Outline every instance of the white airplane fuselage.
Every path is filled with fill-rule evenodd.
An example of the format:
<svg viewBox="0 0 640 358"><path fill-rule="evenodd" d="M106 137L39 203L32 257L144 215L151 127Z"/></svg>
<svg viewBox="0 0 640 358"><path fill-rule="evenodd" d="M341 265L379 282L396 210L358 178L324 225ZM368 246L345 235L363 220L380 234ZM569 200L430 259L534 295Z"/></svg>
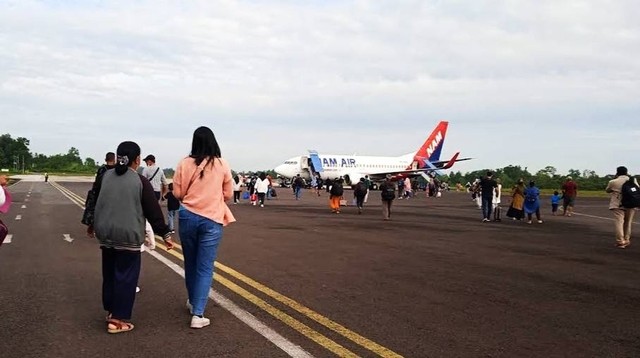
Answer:
<svg viewBox="0 0 640 358"><path fill-rule="evenodd" d="M395 171L401 171L409 168L412 164L413 154L397 157L342 155L323 154L318 156L322 166L322 171L313 171L312 165L309 161L309 156L304 155L291 158L275 168L275 171L283 177L290 178L297 176L299 173L304 179L309 179L312 171L318 175L324 180L329 179L334 179L348 176L356 180L365 175Z"/></svg>

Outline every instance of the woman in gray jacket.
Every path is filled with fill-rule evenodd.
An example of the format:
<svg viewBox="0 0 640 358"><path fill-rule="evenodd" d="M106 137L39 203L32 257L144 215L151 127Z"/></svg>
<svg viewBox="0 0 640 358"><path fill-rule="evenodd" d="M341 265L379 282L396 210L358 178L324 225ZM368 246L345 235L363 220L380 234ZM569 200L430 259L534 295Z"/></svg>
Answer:
<svg viewBox="0 0 640 358"><path fill-rule="evenodd" d="M156 234L163 236L168 248L172 248L172 238L150 182L135 171L140 165L140 148L136 143L127 141L120 144L117 149L116 167L104 173L97 200L93 225L88 228L89 235L97 237L102 251L102 264L103 290L102 294L103 306L107 313L107 332L112 333L128 332L135 326L130 322L141 265L141 247L145 241L145 219L148 220Z"/></svg>

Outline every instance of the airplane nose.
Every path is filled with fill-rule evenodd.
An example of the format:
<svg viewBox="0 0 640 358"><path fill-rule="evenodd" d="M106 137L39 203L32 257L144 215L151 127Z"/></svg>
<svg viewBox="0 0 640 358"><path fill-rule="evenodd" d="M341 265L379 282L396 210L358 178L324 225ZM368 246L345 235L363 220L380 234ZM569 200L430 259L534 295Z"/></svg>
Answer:
<svg viewBox="0 0 640 358"><path fill-rule="evenodd" d="M282 176L287 176L285 172L285 166L286 165L282 164L278 166L273 170L276 172L276 173Z"/></svg>

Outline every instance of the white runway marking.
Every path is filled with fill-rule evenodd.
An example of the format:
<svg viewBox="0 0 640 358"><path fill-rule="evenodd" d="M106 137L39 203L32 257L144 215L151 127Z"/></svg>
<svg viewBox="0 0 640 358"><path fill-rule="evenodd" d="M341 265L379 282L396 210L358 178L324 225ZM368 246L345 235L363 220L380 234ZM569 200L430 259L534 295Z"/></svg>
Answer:
<svg viewBox="0 0 640 358"><path fill-rule="evenodd" d="M17 215L15 219L16 220L21 220L22 218L22 216L21 215Z"/></svg>
<svg viewBox="0 0 640 358"><path fill-rule="evenodd" d="M593 218L604 220L615 221L613 218L610 218L598 216L586 214L584 214L573 212L573 215L588 217ZM633 222L633 224L638 225L640 224L640 223L637 222Z"/></svg>
<svg viewBox="0 0 640 358"><path fill-rule="evenodd" d="M73 237L72 239L70 235L71 234L64 234L63 237L64 235L64 240L70 243L74 241Z"/></svg>
<svg viewBox="0 0 640 358"><path fill-rule="evenodd" d="M286 353L292 357L309 358L314 357L300 347L288 340L260 321L254 316L241 308L225 297L218 292L210 289L209 294L209 298L228 311L241 321L246 324ZM184 278L184 272L183 268L161 255L153 251L145 251L163 263Z"/></svg>
<svg viewBox="0 0 640 358"><path fill-rule="evenodd" d="M13 241L12 240L13 235L12 234L8 234L5 238L3 242L5 244L9 244Z"/></svg>
<svg viewBox="0 0 640 358"><path fill-rule="evenodd" d="M29 200L31 199L27 198L26 197L25 202L29 202Z"/></svg>
<svg viewBox="0 0 640 358"><path fill-rule="evenodd" d="M26 208L26 205L22 205L21 208L24 209Z"/></svg>

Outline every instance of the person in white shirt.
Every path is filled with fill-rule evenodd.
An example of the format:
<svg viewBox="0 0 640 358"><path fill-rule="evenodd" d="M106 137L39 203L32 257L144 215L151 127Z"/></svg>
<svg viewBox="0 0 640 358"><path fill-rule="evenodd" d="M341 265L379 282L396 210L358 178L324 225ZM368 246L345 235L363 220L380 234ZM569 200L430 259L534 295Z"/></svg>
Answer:
<svg viewBox="0 0 640 358"><path fill-rule="evenodd" d="M234 199L234 204L236 204L240 202L240 195L242 190L243 182L238 175L236 175L233 180L233 185Z"/></svg>
<svg viewBox="0 0 640 358"><path fill-rule="evenodd" d="M260 207L264 207L264 203L267 191L269 190L269 181L266 177L266 173L261 173L256 181L255 185L255 189L257 193L260 206Z"/></svg>
<svg viewBox="0 0 640 358"><path fill-rule="evenodd" d="M499 222L501 221L501 206L500 208L501 200L501 192L502 186L500 178L496 179L497 185L493 195L493 203L494 221Z"/></svg>
<svg viewBox="0 0 640 358"><path fill-rule="evenodd" d="M157 199L159 200L165 196L167 191L167 180L163 170L155 164L156 160L155 156L150 154L145 157L144 161L146 165L142 172L143 176L148 179L152 186Z"/></svg>

